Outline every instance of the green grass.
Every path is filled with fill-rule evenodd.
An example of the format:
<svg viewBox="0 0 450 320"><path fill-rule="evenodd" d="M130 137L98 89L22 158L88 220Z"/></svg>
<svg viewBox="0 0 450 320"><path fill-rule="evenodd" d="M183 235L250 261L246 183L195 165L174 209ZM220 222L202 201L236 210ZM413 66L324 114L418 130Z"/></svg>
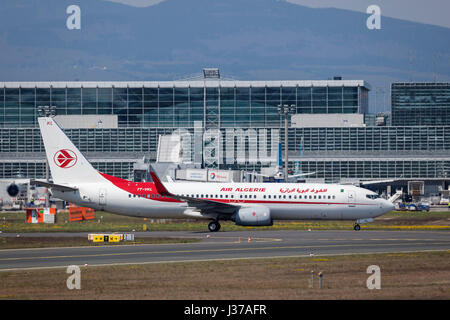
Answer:
<svg viewBox="0 0 450 320"><path fill-rule="evenodd" d="M0 299L65 300L72 299L81 300L115 300L134 299L157 300L208 300L215 299L232 301L237 300L346 300L350 299L373 300L450 299L450 251L430 252L398 253L286 258L250 259L210 261L104 266L80 266L81 276L81 290L69 290L66 285L69 276L66 272L66 267L51 269L0 272ZM381 270L381 290L369 290L366 285L369 275L366 271L369 265L378 265ZM319 290L317 274L319 271L323 272L323 288ZM311 287L311 270L315 270L314 287ZM313 305L312 310L318 314L322 312Z"/></svg>
<svg viewBox="0 0 450 320"><path fill-rule="evenodd" d="M0 212L0 231L7 233L50 232L123 232L153 231L207 231L208 221L175 220L165 223L151 223L150 219L127 217L99 211L95 213L95 219L81 222L68 222L68 213L61 212L57 214L57 222L53 224L29 224L25 222L25 212ZM373 223L363 224L361 228L369 230L425 230L429 229L450 230L450 212L408 212L394 211L376 219ZM354 221L276 221L272 227L244 227L236 226L232 221L221 222L223 231L264 230L352 230Z"/></svg>

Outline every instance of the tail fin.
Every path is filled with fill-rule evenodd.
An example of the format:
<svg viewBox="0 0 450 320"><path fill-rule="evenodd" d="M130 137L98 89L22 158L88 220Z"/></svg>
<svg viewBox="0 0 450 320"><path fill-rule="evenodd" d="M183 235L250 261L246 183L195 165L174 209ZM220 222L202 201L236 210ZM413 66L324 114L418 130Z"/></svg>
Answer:
<svg viewBox="0 0 450 320"><path fill-rule="evenodd" d="M86 182L98 182L102 181L101 176L96 169L92 167L92 166L78 149L70 140L54 120L53 118L47 117L40 117L38 120L49 166L54 183L59 184Z"/></svg>

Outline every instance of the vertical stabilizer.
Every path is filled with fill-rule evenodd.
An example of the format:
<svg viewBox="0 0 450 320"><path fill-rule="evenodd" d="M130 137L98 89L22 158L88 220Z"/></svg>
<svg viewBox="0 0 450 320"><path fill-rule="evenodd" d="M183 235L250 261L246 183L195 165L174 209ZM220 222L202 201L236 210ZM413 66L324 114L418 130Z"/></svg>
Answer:
<svg viewBox="0 0 450 320"><path fill-rule="evenodd" d="M54 183L59 184L70 184L84 182L98 182L102 181L101 175L98 172L87 160L74 144L70 140L54 120L53 118L47 117L40 117L38 120L49 166Z"/></svg>

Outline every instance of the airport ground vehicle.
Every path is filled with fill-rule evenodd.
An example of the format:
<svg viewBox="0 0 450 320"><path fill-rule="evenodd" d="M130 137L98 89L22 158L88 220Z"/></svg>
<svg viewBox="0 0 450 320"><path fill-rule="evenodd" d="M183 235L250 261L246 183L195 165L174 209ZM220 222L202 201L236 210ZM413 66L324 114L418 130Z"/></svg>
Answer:
<svg viewBox="0 0 450 320"><path fill-rule="evenodd" d="M430 210L430 205L425 203L406 203L408 204L403 203L399 203L399 205L398 210L403 211L407 211L405 210L412 211L425 211L429 212Z"/></svg>

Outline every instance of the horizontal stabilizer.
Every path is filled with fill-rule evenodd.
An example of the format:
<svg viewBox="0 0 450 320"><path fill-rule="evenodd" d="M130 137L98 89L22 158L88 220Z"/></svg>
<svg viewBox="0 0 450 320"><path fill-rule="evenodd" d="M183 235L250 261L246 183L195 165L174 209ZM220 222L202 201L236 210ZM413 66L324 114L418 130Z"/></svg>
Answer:
<svg viewBox="0 0 450 320"><path fill-rule="evenodd" d="M29 181L31 185L40 185L45 187L50 188L61 191L76 191L79 189L75 188L57 184L51 183L45 181L33 180L33 179Z"/></svg>

